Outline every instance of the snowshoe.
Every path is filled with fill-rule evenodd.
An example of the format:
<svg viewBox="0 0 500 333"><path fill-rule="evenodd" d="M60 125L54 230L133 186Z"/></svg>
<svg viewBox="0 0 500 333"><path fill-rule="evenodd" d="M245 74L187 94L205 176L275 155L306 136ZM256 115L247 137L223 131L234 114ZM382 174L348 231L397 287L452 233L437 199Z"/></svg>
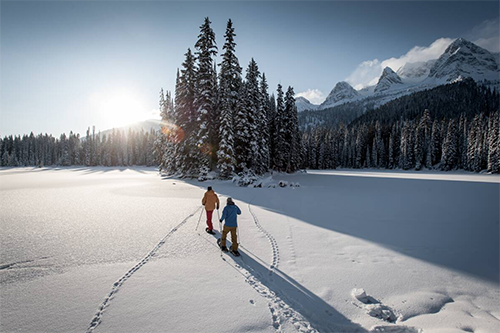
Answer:
<svg viewBox="0 0 500 333"><path fill-rule="evenodd" d="M212 235L215 235L215 233L212 229L211 231L208 227L205 229L206 232Z"/></svg>
<svg viewBox="0 0 500 333"><path fill-rule="evenodd" d="M231 249L230 253L231 251L231 255L232 253L235 257L239 257L240 255L240 254L237 250L235 251Z"/></svg>
<svg viewBox="0 0 500 333"><path fill-rule="evenodd" d="M222 251L227 253L228 252L228 248L225 246L221 246L221 240L220 237L217 241L218 246L220 247Z"/></svg>

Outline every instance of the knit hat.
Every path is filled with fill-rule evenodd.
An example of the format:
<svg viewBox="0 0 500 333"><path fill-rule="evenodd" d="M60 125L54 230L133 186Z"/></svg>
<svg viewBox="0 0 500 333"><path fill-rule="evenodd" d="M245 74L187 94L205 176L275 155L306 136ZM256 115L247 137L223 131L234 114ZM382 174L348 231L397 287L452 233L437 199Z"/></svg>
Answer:
<svg viewBox="0 0 500 333"><path fill-rule="evenodd" d="M227 200L227 204L234 204L233 199L230 197L228 197Z"/></svg>

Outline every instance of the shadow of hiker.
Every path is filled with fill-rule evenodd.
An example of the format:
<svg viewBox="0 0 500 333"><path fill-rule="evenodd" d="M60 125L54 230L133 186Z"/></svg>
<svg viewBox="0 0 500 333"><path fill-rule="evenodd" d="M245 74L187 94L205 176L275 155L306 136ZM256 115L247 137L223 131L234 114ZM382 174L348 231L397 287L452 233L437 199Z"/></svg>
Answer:
<svg viewBox="0 0 500 333"><path fill-rule="evenodd" d="M246 279L244 280L263 297L267 300L273 317L273 327L286 331L281 325L291 325L302 332L369 332L358 324L351 321L322 299L282 271L276 268L271 269L269 264L257 256L244 246L239 246L241 257L235 258L229 253L223 255L222 259ZM216 240L222 236L219 231L215 230L214 240ZM215 242L211 242L209 238L201 237L218 249L219 249ZM227 238L227 247L230 248L231 242ZM228 256L234 260L228 260L225 256Z"/></svg>

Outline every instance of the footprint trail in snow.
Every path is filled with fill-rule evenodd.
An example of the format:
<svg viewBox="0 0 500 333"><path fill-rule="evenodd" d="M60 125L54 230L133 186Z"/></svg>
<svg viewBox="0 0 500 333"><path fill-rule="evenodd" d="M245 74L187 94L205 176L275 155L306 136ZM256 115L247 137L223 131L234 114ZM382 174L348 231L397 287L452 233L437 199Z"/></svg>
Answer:
<svg viewBox="0 0 500 333"><path fill-rule="evenodd" d="M172 235L192 217L202 208L200 207L195 210L194 212L189 215L176 226L168 232L150 252L134 266L124 275L118 280L114 283L111 290L107 295L104 300L98 308L98 310L92 319L86 333L92 333L98 326L100 324L105 310L109 305L111 301L119 290L122 285L139 269L147 263L157 252L165 243L168 238Z"/></svg>

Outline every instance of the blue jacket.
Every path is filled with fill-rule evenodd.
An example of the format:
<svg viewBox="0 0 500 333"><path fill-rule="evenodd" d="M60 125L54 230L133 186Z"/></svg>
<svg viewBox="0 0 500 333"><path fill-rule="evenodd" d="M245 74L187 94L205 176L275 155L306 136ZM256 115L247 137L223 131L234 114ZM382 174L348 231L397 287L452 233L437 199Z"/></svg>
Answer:
<svg viewBox="0 0 500 333"><path fill-rule="evenodd" d="M237 205L233 204L231 205L227 205L224 209L221 218L221 222L225 220L225 225L229 227L237 227L237 215L241 215L241 211Z"/></svg>

